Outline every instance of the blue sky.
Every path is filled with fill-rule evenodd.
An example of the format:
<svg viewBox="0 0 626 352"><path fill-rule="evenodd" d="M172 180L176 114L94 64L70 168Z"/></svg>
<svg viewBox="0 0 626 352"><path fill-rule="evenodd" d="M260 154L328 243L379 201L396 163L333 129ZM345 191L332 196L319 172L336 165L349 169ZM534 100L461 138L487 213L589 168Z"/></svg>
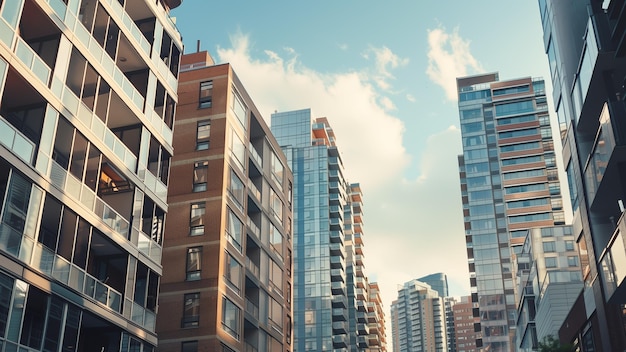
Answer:
<svg viewBox="0 0 626 352"><path fill-rule="evenodd" d="M537 2L533 0L461 0L335 1L224 1L184 0L180 7L171 11L183 36L186 53L195 52L197 40L201 40L201 50L208 50L217 63L230 62L268 124L272 112L311 108L315 117L327 117L334 130L350 182L360 182L364 195L364 248L366 272L371 281L379 281L386 312L397 295L397 285L436 272L447 273L452 296L469 295L469 283L456 155L461 153L455 80L459 76L498 71L502 80L531 76L544 78L550 92L548 64L543 49L542 31Z"/></svg>

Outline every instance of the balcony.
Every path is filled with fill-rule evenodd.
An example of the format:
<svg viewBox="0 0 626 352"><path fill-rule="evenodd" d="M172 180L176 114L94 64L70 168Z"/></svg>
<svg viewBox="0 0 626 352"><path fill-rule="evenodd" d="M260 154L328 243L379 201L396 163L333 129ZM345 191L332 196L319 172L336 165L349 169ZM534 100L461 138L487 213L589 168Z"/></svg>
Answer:
<svg viewBox="0 0 626 352"><path fill-rule="evenodd" d="M369 329L368 325L363 323L359 323L358 325L357 323L357 331L359 335L368 335L370 330Z"/></svg>
<svg viewBox="0 0 626 352"><path fill-rule="evenodd" d="M330 250L330 255L333 256L341 256L342 258L346 258L346 253L345 248L342 243L331 243L329 244Z"/></svg>
<svg viewBox="0 0 626 352"><path fill-rule="evenodd" d="M343 242L344 237L342 232L339 230L331 230L330 233L330 242L333 243L339 243Z"/></svg>
<svg viewBox="0 0 626 352"><path fill-rule="evenodd" d="M615 304L622 304L626 303L626 244L624 240L624 233L626 233L626 223L624 215L626 213L622 213L615 230L607 246L600 257L599 262L601 267L605 292L605 297L608 303Z"/></svg>
<svg viewBox="0 0 626 352"><path fill-rule="evenodd" d="M333 295L345 295L346 293L346 288L344 283L342 282L331 282L331 291Z"/></svg>
<svg viewBox="0 0 626 352"><path fill-rule="evenodd" d="M347 308L348 304L347 305L347 300L346 296L342 295L333 295L331 301L333 309L334 308Z"/></svg>
<svg viewBox="0 0 626 352"><path fill-rule="evenodd" d="M347 310L344 308L333 308L332 311L332 319L334 322L341 321L347 321Z"/></svg>
<svg viewBox="0 0 626 352"><path fill-rule="evenodd" d="M344 269L345 267L345 259L339 256L331 256L330 259L331 269Z"/></svg>
<svg viewBox="0 0 626 352"><path fill-rule="evenodd" d="M340 335L333 335L332 337L333 343L333 347L336 348L347 348L348 346L348 336L344 334Z"/></svg>
<svg viewBox="0 0 626 352"><path fill-rule="evenodd" d="M336 335L342 334L346 334L348 330L348 325L346 321L338 321L332 323L333 334L338 334Z"/></svg>
<svg viewBox="0 0 626 352"><path fill-rule="evenodd" d="M343 269L331 269L331 282L340 282L345 283L345 274Z"/></svg>

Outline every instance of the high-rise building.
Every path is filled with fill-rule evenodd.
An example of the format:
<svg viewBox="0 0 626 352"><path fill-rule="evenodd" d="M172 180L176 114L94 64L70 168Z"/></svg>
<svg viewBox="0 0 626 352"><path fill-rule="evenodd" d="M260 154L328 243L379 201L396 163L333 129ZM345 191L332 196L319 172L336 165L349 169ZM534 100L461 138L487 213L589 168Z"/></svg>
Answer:
<svg viewBox="0 0 626 352"><path fill-rule="evenodd" d="M444 298L439 296L438 292L425 283L415 280L411 280L398 289L398 298L392 304L391 310L397 314L397 319L392 319L392 328L394 336L393 352L425 351L444 352L448 349L446 329L446 322Z"/></svg>
<svg viewBox="0 0 626 352"><path fill-rule="evenodd" d="M510 351L514 339L516 322L516 305L514 275L512 264L512 256L521 250L528 229L534 227L546 227L565 224L549 116L543 80L528 77L500 82L497 72L469 77L457 78L458 100L462 137L463 155L459 156L459 162L466 241L472 297L480 321L482 334L476 343L478 348L487 348L491 351Z"/></svg>
<svg viewBox="0 0 626 352"><path fill-rule="evenodd" d="M476 348L476 341L480 335L480 329L474 329L479 326L480 318L474 316L473 311L476 309L472 301L471 296L464 296L452 306L455 335L455 347L457 352L477 352L483 349Z"/></svg>
<svg viewBox="0 0 626 352"><path fill-rule="evenodd" d="M623 234L626 230L623 201L626 197L624 171L626 128L623 122L626 117L624 101L626 94L626 44L625 40L626 1L591 1L539 0L545 50L547 54L553 87L553 101L560 123L564 163L566 167L573 214L573 232L580 249L582 271L585 284L577 302L564 323L559 335L562 342L573 343L582 351L621 351L626 349L626 335L624 327L626 296L624 265L626 261L626 247Z"/></svg>
<svg viewBox="0 0 626 352"><path fill-rule="evenodd" d="M294 255L294 298L294 351L332 350L339 351L358 351L369 347L368 310L368 283L364 270L361 191L359 184L350 184L345 180L342 160L335 141L335 135L326 118L313 119L310 108L294 111L273 113L271 121L271 129L286 155L293 173Z"/></svg>
<svg viewBox="0 0 626 352"><path fill-rule="evenodd" d="M183 41L168 15L170 8L180 5L180 0L148 1L60 1L13 0L0 2L0 223L0 346L7 351L153 351L157 343L155 327L161 266L161 249L167 202L169 160L172 153L172 128L177 97L178 62Z"/></svg>
<svg viewBox="0 0 626 352"><path fill-rule="evenodd" d="M582 289L582 277L580 269L578 250L571 226L554 227L536 228L529 229L522 250L516 257L515 263L516 267L518 307L515 350L520 352L537 350L539 342L549 336L558 337L559 329Z"/></svg>
<svg viewBox="0 0 626 352"><path fill-rule="evenodd" d="M169 218L163 255L164 271L161 286L162 297L157 325L160 351L291 351L291 272L292 176L285 157L260 114L230 64L215 65L207 52L198 52L182 56L179 91L180 101L174 135L175 155L172 159L171 178L177 180L169 186Z"/></svg>
<svg viewBox="0 0 626 352"><path fill-rule="evenodd" d="M382 299L380 295L380 289L377 282L371 282L369 285L368 316L368 349L364 349L365 352L387 352L387 346L385 326L385 318Z"/></svg>
<svg viewBox="0 0 626 352"><path fill-rule="evenodd" d="M443 273L435 273L416 279L419 281L430 285L433 290L437 291L440 297L449 297L448 288L447 275Z"/></svg>
<svg viewBox="0 0 626 352"><path fill-rule="evenodd" d="M419 281L430 285L432 289L438 292L439 296L443 298L446 315L446 330L448 347L447 352L456 352L455 343L454 326L452 308L455 302L454 298L448 296L448 288L447 275L443 273L435 273L416 279Z"/></svg>

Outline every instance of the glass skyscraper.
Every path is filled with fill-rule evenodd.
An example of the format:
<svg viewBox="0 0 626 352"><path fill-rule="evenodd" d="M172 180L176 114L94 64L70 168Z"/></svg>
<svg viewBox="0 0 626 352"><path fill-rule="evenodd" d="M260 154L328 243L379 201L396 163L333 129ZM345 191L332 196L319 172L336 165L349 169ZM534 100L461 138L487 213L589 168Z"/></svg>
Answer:
<svg viewBox="0 0 626 352"><path fill-rule="evenodd" d="M512 265L512 256L521 250L528 229L534 227L546 227L564 224L564 217L546 97L543 80L529 77L506 81L499 81L497 72L457 79L459 112L462 136L463 155L459 156L459 163L465 231L471 289L476 326L481 328L482 335L477 341L477 347L488 348L492 351L510 351L514 334L516 315L515 281Z"/></svg>
<svg viewBox="0 0 626 352"><path fill-rule="evenodd" d="M363 269L361 202L361 193L359 185L346 183L341 157L335 142L335 136L326 118L313 119L309 109L272 114L271 130L286 156L293 173L293 228L294 264L293 271L294 351L358 351L375 344L380 344L383 339L369 335L369 323L376 325L376 312L368 313L368 284Z"/></svg>

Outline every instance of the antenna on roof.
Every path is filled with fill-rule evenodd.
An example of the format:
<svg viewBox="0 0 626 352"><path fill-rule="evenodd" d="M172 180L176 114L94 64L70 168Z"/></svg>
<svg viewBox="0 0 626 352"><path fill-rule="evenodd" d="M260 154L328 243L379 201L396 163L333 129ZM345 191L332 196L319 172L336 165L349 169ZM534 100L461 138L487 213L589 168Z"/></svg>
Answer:
<svg viewBox="0 0 626 352"><path fill-rule="evenodd" d="M201 42L198 38L197 43L197 52L200 52L200 44Z"/></svg>

